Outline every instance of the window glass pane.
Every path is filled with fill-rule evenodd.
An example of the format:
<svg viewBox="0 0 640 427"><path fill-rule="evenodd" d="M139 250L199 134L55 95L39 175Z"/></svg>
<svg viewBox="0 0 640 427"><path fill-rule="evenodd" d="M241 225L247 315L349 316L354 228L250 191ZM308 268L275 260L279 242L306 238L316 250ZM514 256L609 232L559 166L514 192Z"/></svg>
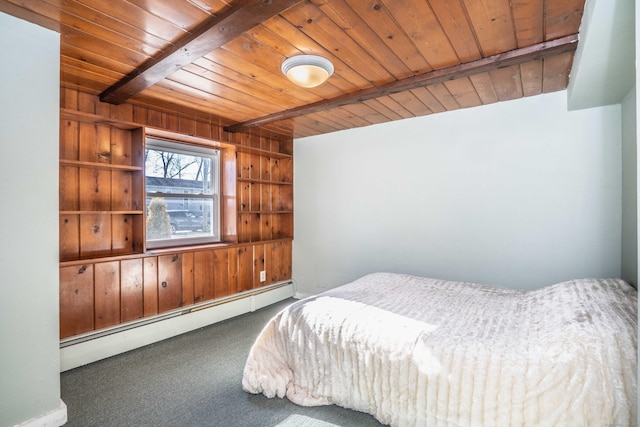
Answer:
<svg viewBox="0 0 640 427"><path fill-rule="evenodd" d="M171 142L154 140L150 138L147 143L145 171L146 177L147 247L165 247L175 245L215 242L219 240L218 197L218 172L217 151L190 147Z"/></svg>
<svg viewBox="0 0 640 427"><path fill-rule="evenodd" d="M214 236L215 224L215 212L213 208L213 200L209 199L175 198L163 197L147 197L147 204L148 219L147 224L147 240L154 240L175 239Z"/></svg>
<svg viewBox="0 0 640 427"><path fill-rule="evenodd" d="M147 193L153 193L157 192L183 194L213 194L212 171L213 163L211 158L204 157L172 152L164 150L148 149L146 159Z"/></svg>

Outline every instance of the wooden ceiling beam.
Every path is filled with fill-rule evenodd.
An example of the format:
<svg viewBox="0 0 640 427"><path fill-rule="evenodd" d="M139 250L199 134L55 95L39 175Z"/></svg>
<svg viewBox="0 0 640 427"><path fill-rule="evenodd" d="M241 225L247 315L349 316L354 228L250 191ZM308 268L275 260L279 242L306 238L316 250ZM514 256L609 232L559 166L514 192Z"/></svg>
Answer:
<svg viewBox="0 0 640 427"><path fill-rule="evenodd" d="M226 132L239 132L253 127L262 126L279 121L293 118L372 99L422 87L471 76L500 68L507 67L564 53L573 51L577 48L578 34L568 36L499 54L473 61L390 82L382 85L360 90L333 98L320 101L290 109L225 127Z"/></svg>
<svg viewBox="0 0 640 427"><path fill-rule="evenodd" d="M302 0L241 0L218 15L213 15L192 31L180 39L159 56L150 59L100 94L100 100L114 104L120 104L141 91L150 87L178 70L218 48L268 19L280 13Z"/></svg>

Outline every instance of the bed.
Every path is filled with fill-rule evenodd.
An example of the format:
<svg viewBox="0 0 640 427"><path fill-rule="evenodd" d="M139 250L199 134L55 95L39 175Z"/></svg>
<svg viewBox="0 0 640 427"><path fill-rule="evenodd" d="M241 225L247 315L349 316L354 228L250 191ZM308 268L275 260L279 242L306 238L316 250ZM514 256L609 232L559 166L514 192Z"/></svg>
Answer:
<svg viewBox="0 0 640 427"><path fill-rule="evenodd" d="M363 277L351 283L294 303L271 319L257 338L246 361L242 382L245 391L272 397L285 397L297 404L307 406L334 404L371 414L384 425L400 426L636 426L637 397L637 291L624 281L615 279L592 279L569 281L530 291L524 291L390 273L375 273Z"/></svg>

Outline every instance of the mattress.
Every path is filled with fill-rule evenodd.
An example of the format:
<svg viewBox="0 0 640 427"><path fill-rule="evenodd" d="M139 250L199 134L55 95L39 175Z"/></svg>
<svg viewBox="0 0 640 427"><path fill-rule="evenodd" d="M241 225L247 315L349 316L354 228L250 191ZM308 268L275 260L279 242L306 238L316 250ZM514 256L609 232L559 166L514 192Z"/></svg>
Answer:
<svg viewBox="0 0 640 427"><path fill-rule="evenodd" d="M242 382L245 391L272 397L286 397L294 403L306 406L334 404L371 414L382 423L394 426L635 426L637 409L637 291L624 281L615 279L590 279L569 281L530 291L524 291L390 273L375 273L313 297L295 302L271 319L257 338L246 361Z"/></svg>

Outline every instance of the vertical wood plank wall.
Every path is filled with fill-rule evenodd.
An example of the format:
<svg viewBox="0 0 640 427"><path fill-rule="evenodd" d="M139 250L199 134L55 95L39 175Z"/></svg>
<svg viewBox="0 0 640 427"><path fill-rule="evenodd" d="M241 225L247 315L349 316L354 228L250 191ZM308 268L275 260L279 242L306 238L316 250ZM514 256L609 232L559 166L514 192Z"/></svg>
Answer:
<svg viewBox="0 0 640 427"><path fill-rule="evenodd" d="M61 94L60 157L60 337L65 338L138 320L176 309L228 296L290 279L293 230L293 141L291 137L262 131L233 134L224 132L221 124L206 120L129 104L115 105L103 103L94 95L63 88ZM160 250L149 253L144 252L144 181L142 140L145 127L224 143L233 149L223 150L221 166L223 170L222 198L224 244ZM266 281L260 282L260 271L266 271Z"/></svg>

